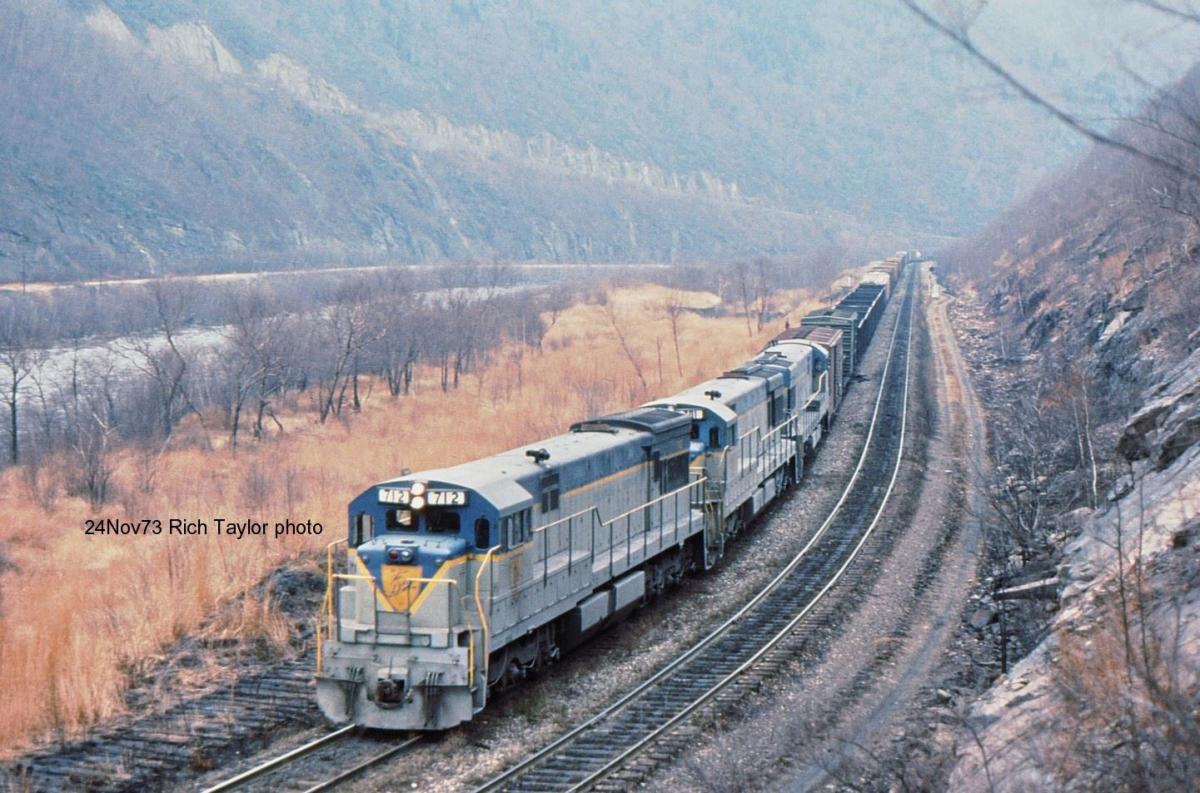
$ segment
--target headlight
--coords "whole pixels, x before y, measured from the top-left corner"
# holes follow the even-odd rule
[[[411,562],[415,559],[416,553],[415,549],[410,547],[400,547],[402,548],[390,547],[386,553],[386,557],[389,562],[396,563],[407,563]]]
[[[410,503],[412,508],[416,510],[422,509],[425,505],[425,500],[423,496],[417,495],[412,498]]]
[[[413,496],[422,496],[426,491],[426,484],[423,482],[414,482],[410,489]]]

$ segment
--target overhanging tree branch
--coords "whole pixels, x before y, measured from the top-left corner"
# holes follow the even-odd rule
[[[1131,0],[1134,4],[1142,6],[1187,23],[1200,25],[1200,11],[1195,11],[1190,9],[1186,10],[1176,7],[1168,3],[1157,0]]]
[[[1200,181],[1200,175],[1196,171],[1093,128],[1059,106],[1019,79],[997,61],[981,51],[964,28],[957,28],[940,19],[920,5],[916,0],[899,1],[927,25],[956,44],[976,61],[1014,90],[1023,98],[1042,109],[1067,126],[1095,143],[1130,155],[1152,164],[1189,181]]]

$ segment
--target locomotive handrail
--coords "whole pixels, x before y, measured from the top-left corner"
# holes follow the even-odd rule
[[[443,578],[408,577],[401,580],[406,589],[410,589],[413,584],[443,584],[456,586],[460,583],[455,579]],[[369,575],[337,574],[333,578],[344,580],[364,580],[371,581],[374,588],[375,578]],[[404,613],[413,614],[412,602],[415,598],[410,597],[408,605],[403,609],[396,609],[397,613]],[[451,615],[450,610],[453,604],[452,598],[448,605],[447,622],[449,623]],[[388,598],[388,593],[384,592],[384,597]]]
[[[756,425],[737,438],[739,461],[739,477],[745,474],[746,469],[751,467],[755,459],[761,457],[761,427]],[[755,434],[759,434],[758,440],[760,448],[758,454],[754,454],[754,439],[750,437]],[[750,445],[750,453],[745,455],[743,447],[747,438],[751,438]]]
[[[627,519],[626,556],[628,562],[631,537],[630,523],[633,513],[646,510],[656,504],[671,498],[684,491],[689,491],[707,481],[707,477],[705,476],[694,481],[690,481],[682,486],[613,517],[608,521],[600,520],[601,527],[607,525],[610,529],[609,549],[610,553],[610,570],[611,572],[612,555],[615,544],[612,537],[612,529],[618,521],[623,518]],[[599,518],[598,508],[593,507],[597,516]],[[648,530],[642,530],[642,535],[648,534]],[[689,495],[689,511],[690,509],[690,493]],[[643,553],[646,547],[643,543]]]
[[[319,676],[323,671],[323,647],[322,622],[326,622],[325,626],[332,639],[334,628],[333,593],[333,548],[348,540],[344,538],[329,543],[326,550],[327,558],[326,570],[327,574],[327,584],[318,620],[316,635],[316,672]]]
[[[338,580],[362,580],[375,581],[369,576],[350,574],[333,573],[329,567],[329,580],[327,591],[330,595],[329,616],[329,624],[331,639],[335,634],[340,636],[340,625],[341,621],[340,602],[335,609],[332,595],[334,582]],[[318,654],[318,675],[323,671],[323,662]]]
[[[476,789],[475,793],[494,790],[516,778],[537,763],[577,740],[581,734],[599,724],[634,701],[717,642],[730,627],[761,603],[789,576],[793,574],[832,524],[848,499],[864,468],[879,421],[884,395],[900,325],[898,319],[886,358],[865,441],[850,480],[824,521],[799,551],[772,580],[731,616],[706,636],[615,701],[577,726],[560,735],[541,749]],[[883,517],[882,503],[852,552],[835,574],[806,606],[750,658],[677,714],[651,731],[649,737],[622,751],[599,770],[591,773],[581,782],[568,781],[562,788],[573,792],[588,788],[625,759],[645,746],[649,740],[662,734],[714,696],[722,688],[742,674],[769,649],[795,630],[797,624],[833,586],[857,556]],[[893,489],[903,458],[907,411],[901,410],[900,443],[890,481],[883,498],[885,504]],[[908,370],[909,360],[906,355],[902,405],[907,405],[909,390]],[[911,337],[912,303],[909,307],[909,341]]]
[[[594,505],[579,511],[567,517],[563,517],[535,529],[534,533],[556,527],[567,521],[593,512],[599,520],[601,526],[606,526],[671,497],[676,494],[707,481],[707,474],[676,489],[660,495],[649,501],[643,503],[611,518],[606,520],[600,516],[598,507]]]
[[[540,582],[536,577],[533,581],[522,584],[522,588],[540,583],[544,585],[548,577],[548,567],[549,557],[563,552],[561,548],[551,555],[547,532],[551,528],[561,530],[566,523],[569,536],[566,550],[568,571],[574,563],[574,522],[586,518],[589,524],[589,546],[585,558],[595,561],[596,555],[596,528],[608,529],[608,547],[604,550],[609,556],[610,573],[614,564],[617,541],[616,529],[621,520],[627,521],[625,543],[627,554],[631,548],[632,530],[632,517],[639,513],[650,515],[655,505],[659,506],[660,523],[658,527],[660,547],[665,523],[663,504],[670,500],[676,505],[674,516],[675,527],[673,535],[677,540],[680,517],[678,506],[679,497],[686,494],[689,513],[687,519],[688,526],[692,523],[691,509],[703,505],[703,497],[698,504],[695,499],[695,493],[703,494],[704,486],[712,480],[705,474],[695,474],[697,478],[691,479],[683,485],[606,519],[601,516],[599,506],[593,505],[533,529],[533,534],[542,533],[543,575]],[[653,528],[639,529],[638,534],[648,538],[653,534]],[[486,564],[481,566],[477,575],[482,576],[483,567],[488,567],[490,573],[492,559]],[[488,552],[489,556],[503,547],[497,546]],[[489,610],[492,603],[492,593],[489,589]]]
[[[480,586],[483,570],[490,567],[493,555],[501,546],[497,545],[488,549],[476,573],[474,592],[477,611],[479,615],[482,627],[483,649],[484,686],[486,690],[490,668],[490,648],[489,617],[494,594],[489,587],[489,604],[488,615],[485,615],[480,594]],[[471,680],[474,680],[472,659]],[[468,654],[473,656],[473,650]]]
[[[589,557],[594,559],[595,553],[594,529],[597,521],[602,528],[609,528],[609,554],[611,567],[615,545],[615,535],[613,530],[618,521],[625,519],[630,522],[635,513],[644,512],[654,506],[674,497],[685,491],[690,491],[709,480],[705,474],[695,480],[691,480],[680,487],[663,494],[606,520],[600,515],[599,508],[594,505],[534,529],[534,533],[543,532],[543,584],[545,580],[549,556],[547,540],[545,533],[548,529],[557,528],[566,522],[570,528],[570,521],[587,515],[593,519],[591,547]],[[630,546],[631,533],[630,526],[627,526],[626,539],[627,553]],[[572,564],[573,550],[573,541],[568,548],[568,565]],[[691,505],[689,493],[689,510]]]
[[[543,525],[534,529],[534,533],[541,532],[551,528],[555,528],[563,523],[598,511],[596,506],[593,505],[570,515],[556,519],[555,521]]]
[[[781,460],[786,460],[787,456],[785,452],[781,454],[780,443],[783,436],[782,431],[795,422],[795,416],[789,416],[765,434],[760,440],[761,446],[759,457],[767,461],[769,470],[773,470]]]
[[[371,575],[337,573],[330,576],[330,587],[326,592],[332,592],[332,582],[340,580],[351,581],[371,581],[373,602],[376,596],[375,579]],[[411,577],[403,580],[406,588],[414,584],[440,584],[458,586],[459,582],[455,579],[440,578]],[[474,653],[474,637],[469,629],[468,648],[468,656],[469,666],[473,671]],[[448,597],[447,610],[447,625],[451,622],[454,597]],[[406,609],[396,611],[412,615],[412,597]],[[323,662],[318,654],[318,675],[323,671]],[[337,624],[340,628],[340,610],[336,618]],[[378,603],[372,602],[374,609],[378,613]],[[317,646],[320,647],[320,639]]]

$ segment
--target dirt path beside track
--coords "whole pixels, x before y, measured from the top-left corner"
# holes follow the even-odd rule
[[[742,709],[749,717],[702,741],[691,754],[657,775],[650,786],[679,790],[778,790],[859,789],[879,783],[885,790],[903,775],[905,783],[929,771],[897,751],[914,729],[952,720],[942,685],[961,658],[955,651],[982,549],[980,496],[971,485],[985,460],[984,419],[948,321],[945,298],[928,273],[922,274],[923,332],[916,354],[925,360],[914,399],[918,418],[901,475],[905,494],[889,511],[886,520],[907,522],[906,532],[881,567],[869,595],[862,595],[832,640],[809,658],[797,658],[792,675],[776,679]]]

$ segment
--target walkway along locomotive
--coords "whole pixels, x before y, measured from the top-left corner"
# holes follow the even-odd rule
[[[392,730],[442,730],[469,720],[486,705],[489,690],[521,679],[658,594],[691,570],[710,570],[722,557],[726,541],[804,472],[804,464],[824,435],[909,254],[901,253],[874,267],[861,284],[833,309],[811,315],[740,367],[674,395],[634,409],[573,424],[569,432],[531,445],[452,467],[406,475],[374,485],[350,502],[346,556],[349,573],[335,570],[333,546],[329,549],[327,590],[318,635],[317,691],[320,708],[330,720]]]

